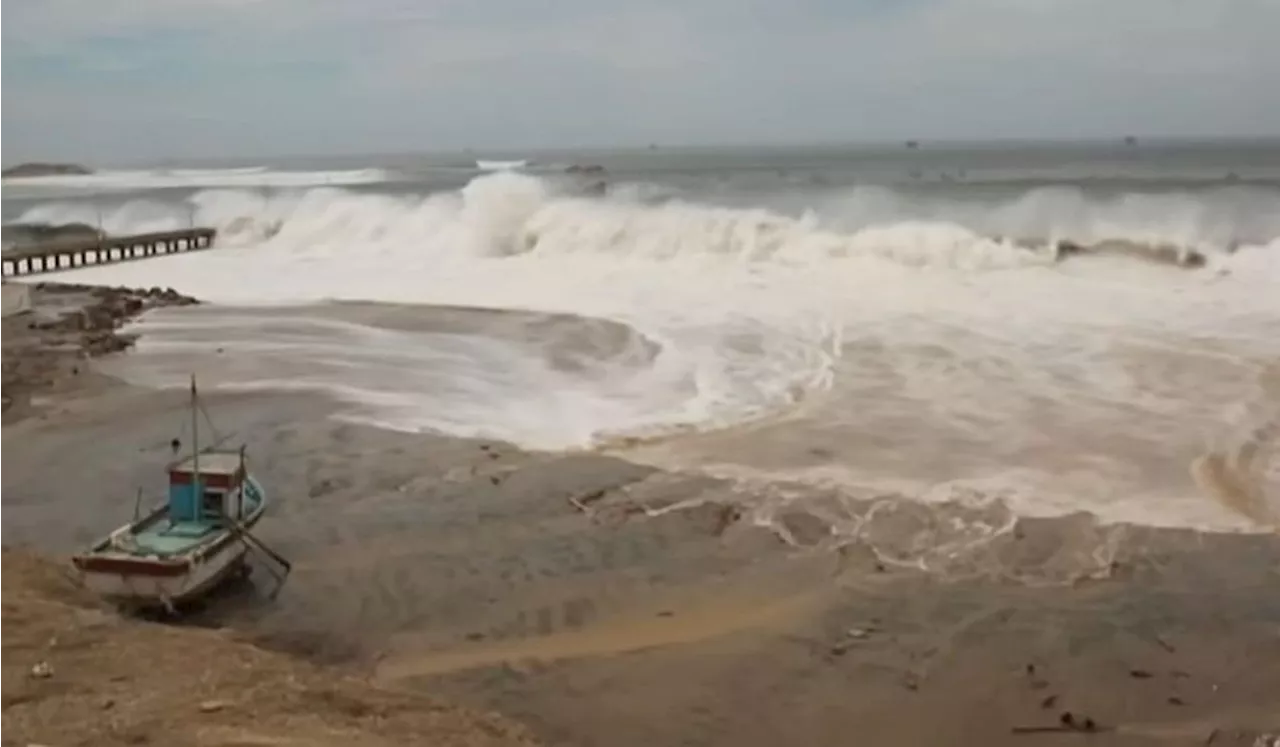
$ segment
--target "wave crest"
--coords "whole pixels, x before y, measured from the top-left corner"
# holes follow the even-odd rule
[[[357,192],[330,187],[261,191],[253,189],[208,189],[178,203],[139,197],[104,211],[92,203],[70,200],[40,204],[25,211],[20,222],[101,224],[110,233],[146,232],[202,224],[217,227],[222,245],[262,244],[302,252],[337,246],[373,251],[423,251],[444,256],[492,257],[519,254],[587,254],[655,260],[676,258],[805,265],[827,260],[876,258],[914,267],[943,267],[970,270],[1036,265],[1082,254],[1114,254],[1195,266],[1242,248],[1263,246],[1280,236],[1280,199],[1248,189],[1219,190],[1199,195],[1123,195],[1105,200],[1087,198],[1073,189],[1040,189],[1000,202],[926,200],[879,188],[860,189],[789,212],[785,205],[744,208],[703,204],[684,200],[640,201],[623,185],[616,185],[609,196],[589,197],[574,193],[562,182],[509,171],[477,177],[461,190],[424,195]],[[219,173],[223,179],[261,179],[262,172]],[[174,178],[205,179],[205,172],[181,173]]]

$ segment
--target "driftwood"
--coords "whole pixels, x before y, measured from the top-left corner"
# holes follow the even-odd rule
[[[1098,724],[1091,718],[1086,716],[1081,719],[1077,719],[1076,715],[1069,711],[1065,711],[1061,714],[1058,725],[1046,726],[1017,726],[1011,727],[1011,734],[1038,734],[1061,733],[1095,734],[1115,731],[1114,727],[1102,726]]]

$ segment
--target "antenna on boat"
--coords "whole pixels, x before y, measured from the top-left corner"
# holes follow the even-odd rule
[[[190,392],[191,396],[192,428],[193,470],[194,480],[198,495],[200,491],[199,450],[197,405],[197,390],[195,373],[191,374],[191,381]]]

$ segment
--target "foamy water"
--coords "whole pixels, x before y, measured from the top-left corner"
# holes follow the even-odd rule
[[[1280,191],[1233,186],[1178,192],[1095,194],[1071,187],[1036,188],[1008,197],[918,197],[885,187],[838,189],[802,202],[762,198],[754,208],[707,204],[689,195],[652,201],[616,184],[604,197],[583,197],[556,180],[505,171],[477,178],[461,190],[422,195],[317,188],[274,191],[204,189],[177,203],[149,197],[124,204],[104,219],[114,231],[151,230],[194,222],[219,228],[218,250],[63,273],[68,281],[173,287],[230,308],[158,315],[144,321],[134,375],[157,385],[181,382],[193,354],[214,385],[323,389],[348,404],[344,416],[399,429],[427,429],[500,438],[543,450],[609,445],[633,458],[760,482],[780,479],[841,487],[865,498],[887,492],[935,502],[975,493],[997,497],[1019,514],[1054,515],[1085,509],[1108,521],[1223,529],[1253,527],[1271,508],[1249,518],[1195,483],[1191,464],[1217,444],[1238,442],[1271,416],[1276,393],[1265,384],[1280,355]],[[439,324],[428,309],[414,317],[314,308],[254,312],[250,307],[309,304],[331,300],[488,307],[556,315]],[[1109,254],[1058,262],[1051,241],[1122,242],[1139,247],[1169,245],[1204,253],[1208,265],[1195,271]],[[92,206],[64,199],[30,207],[22,220],[79,221]],[[1277,476],[1265,467],[1253,470],[1268,504]]]

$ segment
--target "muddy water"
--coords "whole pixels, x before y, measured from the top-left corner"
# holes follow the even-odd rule
[[[1113,743],[1200,743],[1211,728],[1262,729],[1280,713],[1279,544],[1273,537],[1099,526],[1086,516],[1016,522],[992,542],[923,571],[909,561],[956,519],[1004,521],[986,508],[879,510],[878,544],[830,544],[829,512],[851,503],[816,492],[759,525],[750,507],[769,500],[745,484],[664,472],[605,456],[529,454],[499,443],[397,433],[334,421],[330,404],[316,397],[257,394],[208,398],[217,427],[242,436],[275,502],[259,536],[297,563],[292,577],[274,603],[264,599],[271,575],[258,568],[254,587],[228,596],[196,615],[201,624],[228,625],[269,646],[346,666],[394,686],[421,687],[504,711],[529,722],[553,744],[850,744],[999,744],[1020,724],[1054,723],[1064,709],[1124,727]],[[66,553],[128,517],[137,485],[159,492],[171,437],[183,434],[183,397],[118,387],[4,430],[4,540]]]

